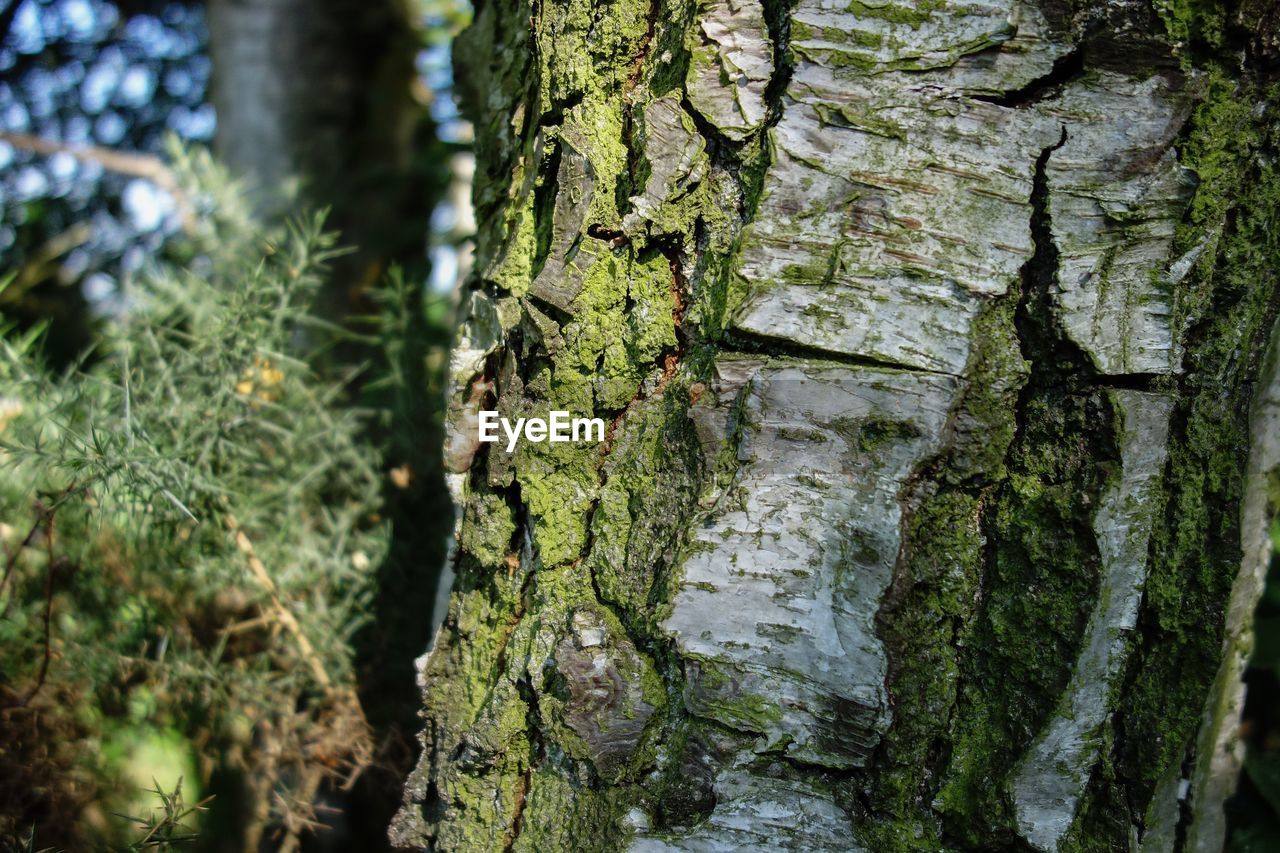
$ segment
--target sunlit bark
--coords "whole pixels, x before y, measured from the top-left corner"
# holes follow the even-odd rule
[[[1162,851],[1203,830],[1203,850],[1223,833],[1196,815],[1219,812],[1232,768],[1209,769],[1204,744],[1231,737],[1229,714],[1201,724],[1221,662],[1228,598],[1262,513],[1240,517],[1252,398],[1277,301],[1275,106],[1263,99],[1267,31],[1246,16],[1210,33],[1206,9],[1119,4],[817,3],[623,1],[483,4],[459,51],[477,137],[477,259],[454,352],[448,467],[460,518],[449,614],[422,666],[425,751],[392,837],[446,849],[1136,849]],[[605,443],[501,449],[475,442],[476,413],[485,408],[513,418],[559,409],[612,422]]]

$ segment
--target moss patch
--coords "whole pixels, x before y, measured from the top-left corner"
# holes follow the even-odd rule
[[[1197,727],[1204,697],[1218,667],[1226,600],[1240,566],[1239,511],[1248,441],[1248,413],[1253,383],[1276,309],[1280,240],[1273,223],[1280,220],[1280,177],[1274,164],[1280,145],[1280,118],[1274,106],[1278,91],[1229,84],[1224,76],[1214,75],[1207,100],[1199,107],[1182,156],[1202,177],[1190,214],[1179,235],[1177,250],[1188,251],[1208,238],[1211,249],[1203,254],[1185,284],[1189,303],[1184,320],[1190,340],[1171,439],[1166,514],[1152,544],[1153,561],[1141,620],[1141,640],[1131,669],[1120,722],[1129,736],[1119,759],[1128,774],[1139,781],[1137,802],[1145,802],[1161,774],[1182,760]]]

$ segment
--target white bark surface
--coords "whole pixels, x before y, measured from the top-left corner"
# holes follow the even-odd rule
[[[749,0],[710,0],[669,26],[661,3],[641,22],[636,7],[548,5],[535,18],[534,82],[494,108],[491,183],[482,190],[493,211],[453,366],[451,468],[463,519],[462,579],[441,644],[423,667],[429,719],[423,763],[410,783],[405,825],[445,846],[483,837],[517,850],[570,842],[549,813],[576,808],[636,850],[855,849],[991,846],[1059,851],[1106,843],[1163,851],[1184,818],[1178,744],[1125,753],[1125,694],[1158,651],[1145,646],[1150,591],[1192,582],[1161,562],[1177,488],[1171,473],[1189,457],[1187,386],[1199,381],[1185,281],[1202,281],[1207,236],[1191,249],[1183,231],[1197,178],[1180,159],[1197,82],[1168,57],[1126,68],[1094,38],[1133,10],[1111,3],[1085,24],[1029,2],[800,1],[783,9]],[[565,398],[610,417],[610,435],[597,454],[484,456],[465,437],[478,399],[526,412]],[[648,26],[622,62],[605,49]],[[1155,52],[1153,36],[1126,31],[1116,37]],[[639,689],[625,681],[639,672],[662,684]]]
[[[706,519],[698,519],[671,615],[662,623],[687,661],[686,701],[691,711],[739,730],[758,732],[760,751],[778,750],[798,760],[831,767],[863,765],[888,720],[885,652],[873,625],[880,597],[889,582],[900,545],[900,497],[914,468],[937,449],[959,384],[949,377],[802,363],[792,365],[733,360],[719,363],[714,409],[695,413],[697,419],[732,423],[728,440],[736,451],[737,472]]]
[[[1073,823],[1078,805],[1101,748],[1099,730],[1111,711],[1111,693],[1125,665],[1130,632],[1135,629],[1148,560],[1148,547],[1167,455],[1166,444],[1172,402],[1167,396],[1133,391],[1115,391],[1112,396],[1122,416],[1121,461],[1119,480],[1103,497],[1095,520],[1103,573],[1100,590],[1069,685],[1062,697],[1059,709],[1027,753],[1012,785],[1018,823],[1026,839],[1039,850],[1055,851]]]

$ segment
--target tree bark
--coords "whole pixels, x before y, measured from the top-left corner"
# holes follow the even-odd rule
[[[460,78],[477,131],[477,267],[461,307],[446,458],[459,517],[447,617],[422,665],[424,752],[391,835],[397,843],[446,849],[597,850],[867,849],[1210,850],[1221,846],[1235,739],[1231,711],[1258,578],[1258,537],[1275,508],[1276,448],[1260,438],[1275,409],[1275,372],[1259,373],[1277,309],[1280,115],[1265,70],[1274,63],[1274,10],[1256,3],[1229,10],[1197,3],[851,2],[726,0],[589,3],[489,0],[459,45]],[[611,421],[602,445],[522,444],[512,453],[476,441],[477,410],[538,417],[558,408]]]

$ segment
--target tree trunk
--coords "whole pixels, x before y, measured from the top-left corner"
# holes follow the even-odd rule
[[[245,178],[260,214],[269,221],[297,210],[291,195],[297,191],[312,208],[331,208],[328,225],[341,233],[343,244],[357,250],[337,263],[320,310],[337,318],[370,307],[359,299],[391,262],[423,264],[433,181],[443,182],[444,164],[416,162],[415,150],[429,157],[432,150],[418,131],[429,128],[423,108],[413,100],[414,60],[419,44],[407,12],[397,0],[210,0],[208,13],[214,76],[212,95],[217,112],[216,151],[234,173]]]
[[[957,3],[718,0],[588,3],[487,1],[459,46],[460,76],[477,129],[477,271],[463,300],[446,457],[460,520],[447,618],[422,666],[425,750],[392,833],[397,843],[451,849],[1216,850],[1233,773],[1238,678],[1278,469],[1273,437],[1256,425],[1274,422],[1280,376],[1260,370],[1277,307],[1280,111],[1262,71],[1274,60],[1274,11],[1256,2],[1228,12],[1197,3]],[[518,417],[563,410],[610,420],[604,443],[492,445],[476,442],[477,409]]]

